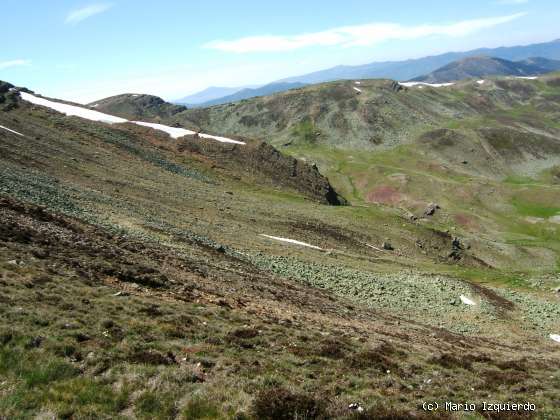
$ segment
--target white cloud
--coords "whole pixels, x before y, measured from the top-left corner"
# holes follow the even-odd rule
[[[456,37],[465,36],[483,29],[488,28],[517,19],[525,15],[525,13],[519,13],[506,16],[467,20],[449,24],[435,25],[404,26],[396,23],[374,23],[362,25],[340,27],[318,32],[287,36],[264,35],[247,37],[229,41],[218,40],[207,43],[203,47],[223,51],[239,53],[258,52],[287,51],[314,46],[340,46],[344,47],[361,46],[369,46],[389,40],[410,40],[434,35]]]
[[[516,5],[525,4],[529,2],[529,0],[499,0],[495,3],[503,5]]]
[[[109,3],[95,3],[83,7],[69,12],[65,19],[65,23],[70,24],[76,24],[88,18],[93,16],[104,12],[110,9],[113,5]]]
[[[12,60],[8,61],[0,62],[0,70],[2,70],[13,67],[30,65],[31,61],[29,60],[19,59],[15,59],[17,60]]]

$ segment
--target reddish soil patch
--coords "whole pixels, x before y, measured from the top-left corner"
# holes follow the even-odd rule
[[[461,213],[453,215],[455,223],[465,227],[471,227],[473,224],[473,219],[469,216],[466,214]]]
[[[367,194],[366,199],[369,202],[381,203],[386,204],[395,204],[401,201],[402,197],[401,193],[393,187],[389,186],[380,186]]]

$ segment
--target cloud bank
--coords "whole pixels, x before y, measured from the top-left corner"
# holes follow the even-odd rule
[[[468,35],[478,31],[515,20],[525,15],[525,13],[517,13],[511,15],[460,21],[451,24],[435,25],[430,24],[411,26],[405,26],[395,23],[374,23],[362,25],[340,27],[318,32],[287,36],[265,35],[246,37],[233,40],[217,40],[207,43],[202,47],[223,51],[237,53],[268,52],[289,51],[309,47],[332,46],[350,47],[361,46],[371,46],[389,40],[409,40],[432,36],[440,36],[459,37]]]

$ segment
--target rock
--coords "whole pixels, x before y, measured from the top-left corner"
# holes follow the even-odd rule
[[[30,339],[30,341],[24,346],[28,349],[36,348],[40,347],[40,346],[44,340],[44,337],[40,336],[37,336]]]
[[[358,403],[352,403],[347,407],[351,410],[354,410],[359,412],[363,412],[364,410],[362,406]]]
[[[395,92],[399,92],[401,90],[405,88],[402,85],[395,81],[394,80],[391,84],[391,90]]]
[[[430,203],[427,207],[424,212],[424,216],[433,216],[437,210],[438,210],[441,208],[438,204],[434,203]]]
[[[394,248],[391,243],[390,243],[386,241],[385,240],[382,244],[382,248],[386,250],[394,250]]]

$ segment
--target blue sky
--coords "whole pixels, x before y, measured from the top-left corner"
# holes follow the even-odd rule
[[[280,2],[214,0],[210,1],[162,0],[156,2],[142,0],[74,1],[2,0],[4,41],[0,50],[0,79],[29,88],[44,95],[85,102],[124,92],[149,93],[172,99],[212,86],[234,86],[259,84],[340,64],[360,64],[376,61],[412,58],[445,52],[547,41],[560,37],[560,6],[556,0],[472,0],[465,2],[427,0],[421,1],[375,1],[347,0],[343,2],[287,0]]]

